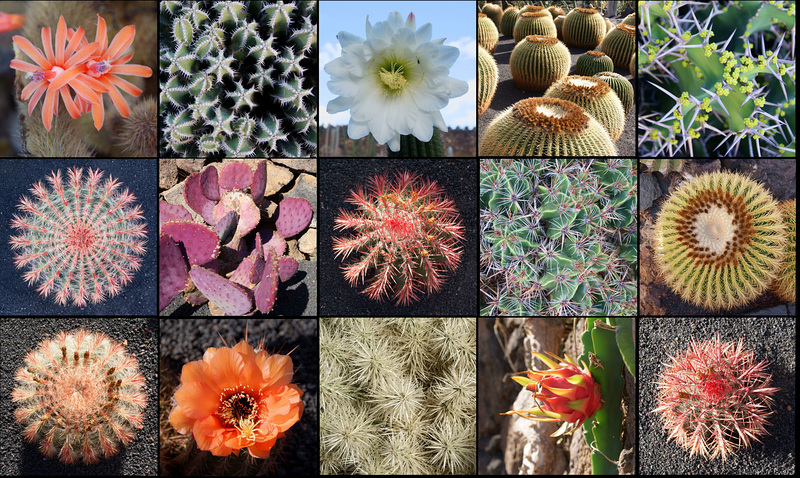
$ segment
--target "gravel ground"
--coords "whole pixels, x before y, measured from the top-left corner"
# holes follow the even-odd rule
[[[23,271],[15,268],[11,260],[0,261],[0,282],[9,300],[0,301],[0,315],[48,316],[59,315],[103,315],[126,316],[155,314],[157,305],[157,254],[156,239],[157,223],[156,173],[157,164],[155,159],[97,159],[79,160],[22,158],[2,160],[2,182],[0,186],[0,204],[4,205],[0,210],[0,235],[2,239],[2,255],[5,259],[9,250],[8,238],[16,232],[9,226],[21,196],[30,196],[29,189],[39,181],[45,182],[51,171],[61,170],[63,176],[72,166],[83,167],[86,176],[86,168],[98,168],[105,172],[104,179],[113,176],[134,194],[144,213],[148,228],[147,249],[140,269],[135,272],[133,279],[120,294],[97,304],[90,304],[82,309],[70,304],[63,306],[56,304],[52,294],[46,298],[41,297],[34,286],[29,286],[22,278]]]
[[[641,318],[639,322],[639,368],[640,372],[639,461],[641,474],[669,475],[692,474],[793,475],[795,471],[795,434],[796,318]],[[710,461],[702,458],[689,459],[689,453],[671,441],[667,443],[667,434],[662,428],[659,418],[649,412],[655,408],[656,380],[668,359],[666,354],[675,355],[688,348],[690,336],[700,341],[712,338],[717,333],[723,341],[744,340],[744,347],[754,352],[757,360],[768,360],[771,364],[767,370],[773,376],[772,384],[782,389],[774,395],[774,413],[770,419],[771,425],[766,430],[771,433],[750,449],[741,450],[724,464],[719,458]]]
[[[419,160],[409,160],[325,159],[320,161],[320,185],[319,283],[324,292],[320,297],[319,308],[321,316],[396,316],[461,315],[472,316],[477,314],[477,163],[475,159]],[[343,234],[333,230],[333,220],[340,208],[353,208],[344,202],[351,190],[361,185],[366,186],[368,178],[379,173],[391,173],[405,169],[416,172],[437,182],[456,203],[465,231],[464,251],[461,266],[453,273],[449,273],[445,284],[439,293],[423,296],[419,302],[406,306],[396,306],[394,301],[379,302],[371,300],[361,292],[365,288],[363,284],[352,288],[341,273],[341,258],[334,259],[332,237]]]
[[[2,318],[0,324],[0,394],[3,398],[0,403],[0,474],[8,476],[15,475],[114,475],[155,476],[158,468],[158,423],[157,412],[158,322],[157,318],[141,319],[50,318],[32,319],[12,319]],[[58,332],[64,330],[72,331],[79,328],[106,333],[114,340],[121,343],[127,340],[127,350],[136,356],[140,371],[146,378],[147,406],[145,410],[144,429],[138,430],[132,442],[117,455],[93,465],[65,465],[55,459],[46,458],[39,451],[37,445],[27,443],[22,436],[22,427],[14,421],[13,412],[16,407],[9,398],[15,384],[14,375],[17,369],[23,365],[26,354],[43,340],[52,337]]]
[[[501,35],[494,57],[498,64],[498,88],[488,110],[478,118],[478,125],[479,143],[485,130],[493,119],[500,113],[518,101],[530,97],[541,97],[544,93],[535,93],[523,91],[517,88],[512,79],[509,64],[510,55],[515,45],[513,38]],[[615,143],[619,155],[625,157],[636,157],[636,108],[633,108],[626,117],[625,127],[622,135]],[[571,55],[571,66],[569,75],[574,75],[577,58],[590,50],[581,48],[568,47]],[[632,78],[629,71],[625,69],[615,68],[615,72],[622,75],[632,83],[635,93],[637,90],[637,80]],[[625,16],[608,19],[615,25],[621,23]]]
[[[161,319],[161,375],[167,374],[179,378],[182,366],[189,361],[201,360],[204,352],[209,347],[233,346],[244,338],[247,330],[248,343],[255,346],[261,338],[265,338],[265,347],[269,352],[286,354],[290,352],[295,372],[293,380],[303,391],[304,411],[300,421],[287,431],[285,437],[279,439],[268,461],[268,466],[275,474],[297,476],[317,475],[319,469],[318,398],[318,331],[316,319],[261,319],[185,318],[185,319]],[[172,404],[160,404],[171,410]]]

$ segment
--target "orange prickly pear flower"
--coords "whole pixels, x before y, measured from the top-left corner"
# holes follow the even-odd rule
[[[105,87],[114,105],[122,117],[129,117],[130,109],[126,101],[117,88],[135,97],[141,94],[142,90],[117,75],[132,75],[146,78],[152,76],[152,70],[146,66],[126,63],[132,58],[133,53],[126,54],[135,37],[135,25],[129,25],[119,30],[109,46],[106,22],[98,13],[98,21],[95,41],[98,45],[97,51],[85,62],[85,73],[90,77],[94,78]],[[101,97],[100,101],[96,103],[81,101],[80,105],[84,113],[92,112],[95,128],[100,131],[104,121],[104,105]]]
[[[181,384],[174,394],[176,404],[169,417],[170,424],[181,434],[192,433],[199,449],[209,451],[216,456],[227,456],[233,453],[237,455],[241,449],[246,448],[250,455],[257,458],[266,458],[279,438],[301,418],[304,407],[301,397],[303,393],[297,385],[290,383],[293,376],[292,360],[288,355],[270,354],[262,350],[263,343],[255,350],[245,340],[233,347],[207,348],[202,360],[187,363],[182,369]]]
[[[79,28],[75,31],[68,30],[62,15],[58,22],[54,44],[51,40],[50,27],[43,27],[41,31],[42,42],[45,52],[36,47],[27,39],[21,36],[14,36],[13,41],[36,65],[15,59],[10,62],[11,68],[30,73],[30,81],[20,94],[23,101],[31,98],[27,112],[31,114],[35,106],[44,94],[45,98],[42,109],[42,119],[46,129],[50,130],[53,116],[57,114],[59,94],[72,118],[80,118],[81,111],[72,98],[67,87],[71,87],[82,100],[91,104],[100,103],[101,99],[97,92],[104,92],[108,89],[101,83],[85,74],[85,61],[98,50],[98,44],[85,42],[83,29]]]
[[[15,14],[7,14],[3,12],[0,12],[0,33],[10,31],[19,28],[24,24],[25,18],[23,15]]]
[[[560,428],[550,436],[554,437],[571,433],[582,426],[586,419],[591,418],[602,405],[600,386],[591,375],[585,363],[581,369],[577,362],[565,354],[564,360],[548,352],[552,359],[540,353],[533,354],[552,369],[543,371],[526,371],[527,377],[511,377],[532,392],[534,398],[540,401],[535,408],[524,410],[512,410],[501,414],[506,415],[515,414],[527,419],[538,421],[563,422]]]

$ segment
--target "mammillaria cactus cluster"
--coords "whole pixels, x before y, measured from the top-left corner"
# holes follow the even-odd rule
[[[481,239],[480,246],[482,315],[634,315],[636,311],[636,263],[637,257],[636,180],[631,159],[530,159],[526,160],[482,159],[481,164]]]
[[[191,304],[198,305],[209,300],[224,313],[230,315],[244,315],[258,311],[265,314],[271,312],[277,297],[278,283],[287,281],[295,274],[299,265],[296,259],[283,255],[287,248],[286,239],[297,235],[309,225],[313,212],[311,204],[305,199],[285,198],[279,204],[275,220],[276,232],[260,226],[262,211],[259,206],[264,198],[266,183],[266,162],[260,161],[253,172],[247,164],[240,162],[227,163],[220,172],[212,163],[201,172],[191,175],[184,184],[183,193],[186,204],[203,219],[206,224],[193,222],[190,212],[181,206],[164,202],[160,202],[159,275],[159,309],[163,310],[172,300],[183,292],[185,300]]]
[[[169,155],[188,157],[241,157],[279,155],[285,157],[305,157],[316,155],[317,139],[316,119],[317,107],[315,68],[317,41],[317,1],[282,2],[248,1],[193,2],[185,1],[162,1],[160,50],[161,110],[164,131],[162,150]]]

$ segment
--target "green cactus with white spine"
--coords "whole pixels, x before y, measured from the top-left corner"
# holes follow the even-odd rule
[[[544,93],[544,97],[557,98],[573,102],[599,121],[605,127],[613,141],[618,140],[622,134],[625,124],[625,116],[622,104],[614,91],[604,81],[590,77],[574,75],[563,78],[556,82]]]
[[[479,156],[529,156],[536,157],[549,156],[617,156],[617,151],[606,128],[590,115],[574,103],[556,98],[545,98],[534,97],[521,100],[498,115],[489,125],[479,143]]]
[[[614,68],[614,64],[611,58],[602,52],[594,51],[589,51],[578,57],[576,64],[576,74],[583,76],[592,76],[601,72],[613,72]]]
[[[509,63],[511,75],[516,86],[524,91],[543,91],[554,82],[568,75],[571,63],[570,53],[566,46],[554,37],[537,35],[529,35],[515,46],[510,56]]]
[[[483,114],[489,107],[496,91],[498,82],[498,69],[497,64],[492,55],[481,46],[479,46],[478,50],[478,115]]]
[[[497,28],[492,20],[486,15],[482,13],[478,13],[478,44],[486,49],[491,54],[493,54],[499,41],[499,34]]]
[[[624,112],[626,117],[634,107],[634,92],[632,84],[623,76],[613,72],[601,72],[592,76],[606,82],[617,95],[622,103]]]
[[[513,37],[513,31],[515,23],[519,15],[519,8],[515,6],[510,6],[504,11],[501,19],[500,30],[503,35],[509,37]]]
[[[591,49],[596,48],[602,41],[605,36],[606,28],[603,18],[596,10],[587,8],[575,8],[567,14],[562,27],[562,32],[565,44],[569,46]]]
[[[278,2],[245,1],[161,1],[160,77],[161,85],[160,112],[164,132],[161,147],[163,155],[193,157],[243,157],[258,156],[306,157],[316,155],[317,143],[316,117],[318,106],[316,78],[317,44],[317,1]]]
[[[620,68],[629,69],[630,67],[631,58],[635,56],[636,48],[636,28],[630,25],[620,24],[606,35],[600,45],[599,49],[613,60],[614,64]]]
[[[550,36],[555,38],[557,34],[555,26],[552,18],[548,12],[544,11],[542,12],[530,12],[520,13],[514,26],[513,35],[515,43],[519,43],[529,35],[535,35]]]

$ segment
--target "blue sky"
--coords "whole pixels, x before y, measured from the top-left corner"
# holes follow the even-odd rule
[[[417,29],[426,23],[432,23],[432,39],[446,37],[445,44],[459,48],[460,56],[450,71],[450,76],[468,82],[469,90],[465,95],[452,99],[442,113],[445,121],[449,127],[476,127],[476,55],[477,49],[475,36],[477,17],[474,1],[395,1],[391,2],[373,1],[326,1],[319,1],[320,13],[319,28],[320,72],[320,125],[346,125],[349,121],[349,111],[331,115],[326,112],[327,103],[336,97],[325,86],[331,77],[323,71],[324,65],[340,55],[341,49],[336,36],[340,31],[346,31],[364,38],[367,14],[373,26],[377,21],[385,21],[391,12],[398,10],[405,19],[411,11],[415,15]]]

